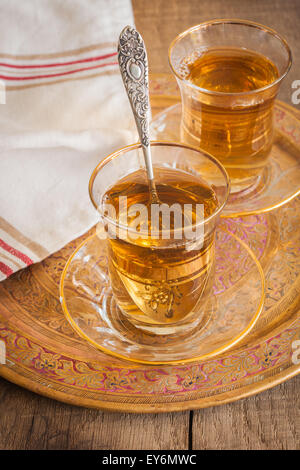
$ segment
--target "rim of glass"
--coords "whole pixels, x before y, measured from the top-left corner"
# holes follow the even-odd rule
[[[168,59],[170,67],[176,78],[191,87],[206,94],[221,96],[245,96],[259,93],[267,90],[271,88],[282,81],[289,71],[292,64],[292,55],[291,50],[285,38],[274,30],[273,29],[262,24],[246,20],[236,19],[214,19],[216,20],[207,21],[200,23],[178,34],[172,41],[168,50]],[[242,92],[229,92],[215,91],[202,88],[181,77],[174,68],[171,59],[171,53],[176,43],[189,34],[206,26],[211,26],[218,25],[223,24],[242,25],[255,28],[266,32],[270,34],[281,41],[287,52],[288,58],[286,67],[283,73],[275,80],[271,83],[263,87],[254,90]]]
[[[230,192],[230,179],[226,170],[220,162],[214,157],[208,153],[190,146],[180,143],[156,141],[150,141],[151,146],[171,147],[184,149],[198,153],[202,155],[218,167],[223,175],[226,188],[226,192],[224,200],[210,216],[199,222],[188,227],[188,228],[195,228],[205,224],[217,216],[223,209],[228,199]],[[130,232],[135,233],[135,230],[125,225],[119,223],[115,220],[105,215],[102,211],[101,205],[98,206],[93,196],[93,188],[96,177],[103,167],[118,157],[130,151],[142,148],[142,144],[139,142],[121,148],[105,157],[95,168],[92,173],[89,182],[89,196],[94,206],[104,220],[118,228]]]

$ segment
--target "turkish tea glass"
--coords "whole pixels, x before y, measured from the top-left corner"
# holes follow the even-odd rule
[[[179,85],[182,101],[181,141],[203,150],[216,157],[225,167],[231,180],[231,191],[235,193],[257,185],[271,151],[274,133],[273,116],[274,100],[277,95],[281,82],[288,72],[291,65],[291,51],[286,41],[276,32],[265,26],[248,21],[226,19],[212,21],[200,24],[178,35],[171,44],[169,50],[169,63]]]
[[[151,146],[154,173],[160,204],[150,204],[150,194],[144,166],[143,152],[140,144],[132,145],[119,150],[106,158],[96,167],[90,179],[89,190],[92,203],[99,212],[100,220],[98,236],[106,239],[109,275],[114,298],[124,317],[128,321],[135,327],[154,334],[171,334],[192,329],[205,319],[204,308],[212,289],[215,266],[215,232],[218,219],[230,193],[230,183],[225,169],[214,157],[185,145],[179,144],[153,142]],[[177,220],[182,221],[182,226],[175,224],[175,209],[182,209],[184,205],[184,212]],[[199,217],[195,217],[195,206],[190,201],[199,201]],[[152,218],[154,212],[159,215],[157,219]],[[151,209],[151,220],[148,216]]]

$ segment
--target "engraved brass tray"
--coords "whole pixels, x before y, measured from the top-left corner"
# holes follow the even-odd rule
[[[5,365],[0,365],[0,375],[13,382],[40,394],[71,404],[110,410],[134,412],[166,412],[213,406],[246,397],[276,385],[296,375],[300,370],[300,365],[293,364],[293,343],[300,338],[300,196],[272,212],[221,220],[223,226],[248,244],[260,261],[266,275],[266,298],[264,310],[251,333],[233,348],[219,356],[185,365],[168,365],[152,366],[130,363],[107,355],[95,349],[77,335],[65,319],[60,304],[58,290],[59,280],[67,259],[75,249],[92,231],[71,243],[42,262],[19,272],[0,284],[0,339],[6,343],[7,361]],[[176,89],[167,76],[155,74],[152,78],[151,88],[154,111],[159,111],[179,100]],[[284,108],[298,118],[299,128],[290,130],[290,135],[295,137],[295,148],[299,148],[300,113],[291,108],[282,105],[281,125],[284,129]]]

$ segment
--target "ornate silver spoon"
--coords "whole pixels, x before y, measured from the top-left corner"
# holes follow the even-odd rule
[[[150,108],[148,78],[148,63],[145,45],[141,35],[131,26],[126,26],[122,31],[119,38],[118,49],[118,59],[121,73],[124,84],[133,112],[143,151],[151,197],[151,203],[158,203],[159,200],[154,179],[149,134],[149,122]]]

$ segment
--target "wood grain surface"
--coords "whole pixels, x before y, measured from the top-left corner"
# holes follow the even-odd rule
[[[244,449],[265,450],[288,449],[300,449],[300,417],[299,408],[300,402],[299,398],[300,376],[286,383],[258,395],[223,406],[210,408],[194,412],[193,423],[193,449],[232,449],[239,450]]]
[[[300,376],[283,384],[253,397],[230,404],[198,411],[156,415],[142,415],[116,414],[78,408],[63,404],[38,396],[0,378],[0,449],[183,449],[300,449],[300,401],[299,396]],[[199,22],[215,18],[230,17],[254,20],[269,25],[285,36],[293,50],[294,64],[290,74],[282,88],[280,98],[291,104],[291,84],[293,80],[300,79],[300,55],[297,48],[300,43],[300,0],[293,0],[133,0],[136,26],[143,35],[148,49],[151,72],[168,72],[167,46],[177,33]]]
[[[138,415],[104,412],[70,406],[34,394],[0,378],[0,449],[150,449],[154,450],[221,449],[300,449],[300,429],[299,398],[300,376],[253,397],[225,405],[189,412],[146,415]]]
[[[177,413],[140,415],[103,412],[66,405],[34,394],[4,380],[0,378],[0,449],[123,449],[187,449],[189,438],[189,412]]]

